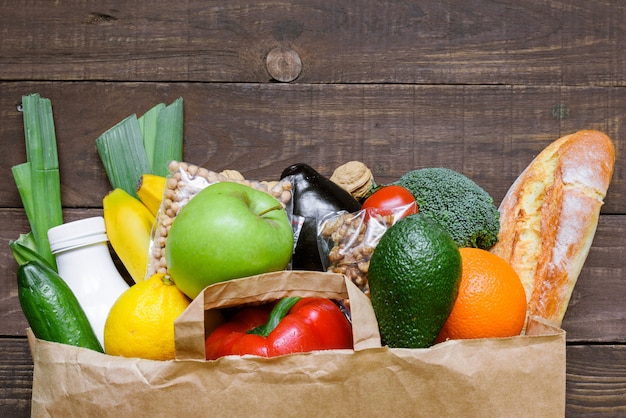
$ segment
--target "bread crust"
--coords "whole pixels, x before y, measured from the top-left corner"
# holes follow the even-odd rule
[[[525,289],[528,303],[529,315],[543,318],[557,325],[561,324],[575,285],[589,251],[597,227],[600,211],[612,176],[615,159],[615,151],[611,139],[603,133],[593,130],[583,130],[560,138],[549,145],[531,162],[515,181],[500,204],[500,225],[499,242],[490,250],[508,261],[520,277]]]

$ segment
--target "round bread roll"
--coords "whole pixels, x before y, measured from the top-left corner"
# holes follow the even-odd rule
[[[499,242],[490,250],[508,261],[519,275],[526,291],[529,315],[545,319],[554,324],[560,326],[566,311],[572,292],[587,256],[596,230],[601,207],[612,176],[615,159],[615,151],[611,139],[603,133],[592,130],[584,130],[558,139],[543,150],[518,177],[505,196],[500,205],[500,225]]]

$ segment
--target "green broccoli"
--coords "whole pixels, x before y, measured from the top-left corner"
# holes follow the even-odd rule
[[[497,242],[499,230],[499,212],[490,195],[473,181],[464,175],[453,170],[445,168],[424,168],[408,172],[398,179],[395,183],[408,189],[415,196],[420,212],[429,217],[446,229],[459,247],[475,247],[487,250]]]

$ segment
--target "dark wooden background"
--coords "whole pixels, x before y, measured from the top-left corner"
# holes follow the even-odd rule
[[[0,189],[0,416],[29,416],[33,365],[24,335],[27,325],[18,302],[15,281],[16,266],[7,244],[29,228],[9,169],[25,160],[23,125],[18,108],[22,95],[36,92],[52,100],[57,131],[65,219],[70,220],[101,213],[101,198],[110,190],[93,141],[104,131],[131,113],[141,114],[157,103],[185,98],[185,160],[214,170],[237,169],[249,178],[274,179],[290,164],[304,161],[329,176],[338,164],[359,159],[371,167],[378,182],[392,181],[408,170],[428,166],[445,166],[463,172],[483,186],[499,202],[514,179],[538,152],[561,135],[588,128],[602,130],[614,139],[617,152],[616,168],[591,251],[574,293],[563,326],[567,333],[567,416],[626,416],[626,240],[626,188],[624,162],[626,99],[626,4],[621,0],[549,0],[295,1],[171,1],[127,2],[117,0],[56,2],[33,0],[22,2],[0,0],[0,173],[6,181]],[[290,83],[276,82],[268,72],[265,56],[276,47],[296,52],[303,63],[298,79]]]

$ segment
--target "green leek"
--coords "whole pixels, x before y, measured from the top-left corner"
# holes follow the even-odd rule
[[[50,265],[56,267],[55,259],[51,252],[47,233],[49,228],[63,224],[58,158],[54,123],[51,103],[49,99],[41,98],[38,93],[22,97],[22,103],[25,137],[27,162],[12,167],[12,173],[22,201],[30,226],[36,252]]]
[[[183,156],[183,99],[179,98],[159,112],[157,124],[157,135],[154,150],[152,169],[152,173],[156,175],[165,176],[169,175],[169,163],[173,160],[182,162]]]
[[[166,107],[164,103],[159,103],[145,113],[145,114],[138,118],[144,146],[151,169],[154,167],[154,161],[155,149],[157,141],[158,119],[161,110]]]
[[[137,198],[136,187],[142,175],[148,173],[165,176],[169,174],[168,163],[173,160],[182,161],[183,155],[183,99],[179,98],[167,106],[163,103],[157,104],[139,118],[134,114],[126,118],[108,130],[96,140],[97,148],[112,188],[120,188]]]
[[[167,106],[163,103],[157,104],[138,119],[142,134],[144,147],[148,158],[152,174],[163,176],[167,176],[169,173],[168,165],[171,160],[182,161],[183,155],[183,100],[182,96]]]
[[[32,233],[21,234],[17,240],[9,240],[9,246],[15,260],[17,261],[18,265],[22,265],[34,260],[37,260],[50,268],[55,269],[54,266],[50,265],[47,260],[42,257],[39,253],[34,239]]]
[[[96,139],[97,149],[112,188],[120,188],[137,198],[136,187],[142,175],[151,172],[137,117],[133,114],[129,116],[105,132]]]

